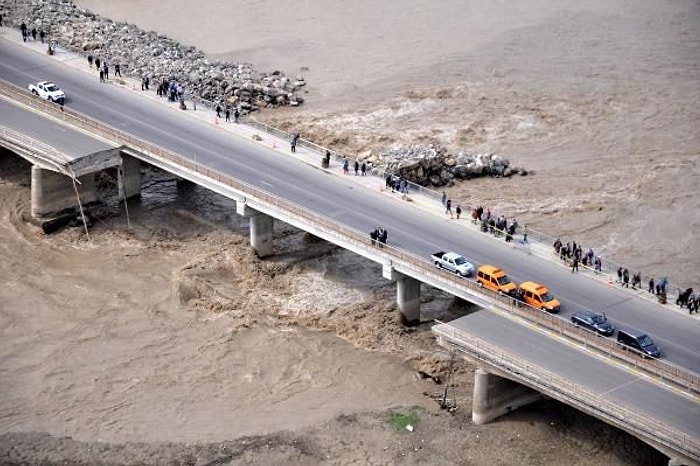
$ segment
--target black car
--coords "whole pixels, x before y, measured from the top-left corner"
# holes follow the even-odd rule
[[[571,322],[576,325],[598,333],[605,336],[610,336],[614,333],[615,328],[607,319],[605,315],[586,311],[581,311],[574,314],[571,318]]]
[[[638,351],[645,357],[650,356],[648,357],[658,358],[661,356],[661,352],[650,337],[645,333],[636,329],[629,328],[627,329],[622,329],[618,332],[617,339],[618,343]]]

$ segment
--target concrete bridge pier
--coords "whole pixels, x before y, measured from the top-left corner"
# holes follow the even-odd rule
[[[250,237],[251,245],[257,256],[261,258],[269,256],[274,253],[273,231],[273,217],[272,217],[249,207],[243,202],[237,202],[237,213],[249,218],[250,226]]]
[[[121,163],[118,169],[118,176],[119,198],[121,200],[127,199],[141,195],[141,161],[138,159],[122,153],[121,158]]]
[[[478,368],[475,372],[475,376],[472,411],[472,419],[475,424],[480,425],[491,421],[518,408],[542,399],[542,394],[530,388],[489,372],[483,368]]]
[[[383,276],[390,280],[395,280],[397,284],[397,304],[399,312],[399,319],[402,324],[407,325],[416,325],[420,323],[420,306],[421,302],[420,297],[421,282],[411,277],[405,275],[393,269],[391,263],[387,263],[383,265]]]
[[[78,201],[71,178],[63,174],[34,165],[31,169],[31,213],[33,217],[38,218],[58,213],[66,209],[78,208]],[[80,197],[80,202],[84,204],[96,201],[97,197],[93,173],[78,177],[79,184],[77,186]]]

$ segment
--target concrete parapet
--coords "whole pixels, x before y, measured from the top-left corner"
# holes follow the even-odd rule
[[[473,422],[478,425],[484,424],[516,409],[541,399],[543,395],[530,388],[489,372],[482,368],[475,370],[474,392],[473,396],[472,417]]]
[[[118,175],[119,197],[120,200],[131,198],[136,196],[140,196],[141,192],[141,161],[138,159],[122,153],[121,160],[121,164],[118,169]]]
[[[31,215],[36,218],[53,215],[67,209],[78,207],[78,202],[71,178],[60,173],[35,166],[31,170]],[[95,201],[97,198],[94,178],[94,174],[88,174],[78,178],[78,193],[83,204]]]

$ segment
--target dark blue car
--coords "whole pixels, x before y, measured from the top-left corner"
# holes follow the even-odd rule
[[[605,315],[586,311],[581,311],[574,314],[571,318],[571,322],[576,325],[598,333],[605,336],[609,336],[613,335],[615,328],[607,319]]]

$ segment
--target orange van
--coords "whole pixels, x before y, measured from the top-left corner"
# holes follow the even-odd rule
[[[519,286],[518,293],[521,300],[527,304],[538,309],[548,311],[552,313],[557,313],[560,309],[560,302],[551,294],[546,286],[529,281],[523,283]]]
[[[482,265],[477,269],[476,278],[477,283],[485,287],[501,294],[505,294],[515,296],[517,292],[516,286],[501,269],[495,267],[490,265]]]

